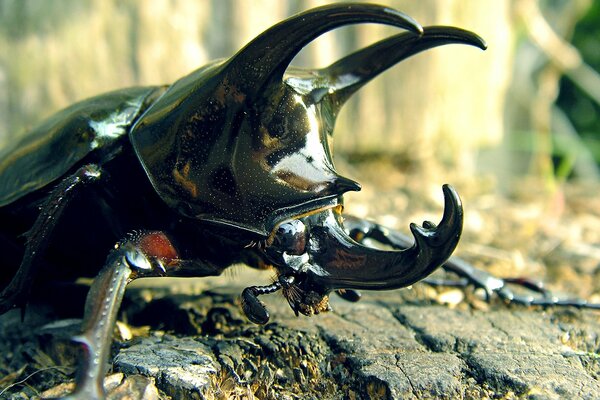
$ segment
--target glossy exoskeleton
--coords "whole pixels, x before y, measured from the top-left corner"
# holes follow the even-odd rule
[[[71,279],[81,276],[95,276],[87,298],[82,333],[75,339],[83,345],[85,355],[72,398],[103,398],[103,382],[114,323],[127,283],[140,277],[218,275],[235,263],[276,270],[277,278],[271,285],[247,287],[242,294],[243,310],[251,321],[264,325],[270,316],[257,296],[281,290],[295,313],[316,314],[329,309],[328,294],[335,290],[348,300],[356,300],[360,289],[380,290],[402,288],[424,279],[449,259],[461,236],[463,213],[459,195],[447,184],[442,188],[446,206],[440,224],[411,225],[412,239],[363,220],[342,217],[342,194],[360,189],[359,184],[336,173],[330,148],[336,116],[344,102],[370,79],[409,56],[439,45],[459,43],[485,48],[483,40],[471,32],[451,27],[422,27],[411,18],[387,7],[367,4],[336,4],[313,9],[285,20],[262,33],[231,58],[206,65],[169,86],[128,88],[85,100],[58,113],[0,153],[0,240],[5,288],[0,294],[0,313],[26,304],[33,288],[45,279]],[[368,22],[391,25],[409,30],[376,43],[319,70],[299,70],[288,65],[306,44],[325,32],[344,25]],[[482,288],[503,294],[503,282],[452,259],[443,266]],[[378,250],[359,243],[369,236],[397,250]]]

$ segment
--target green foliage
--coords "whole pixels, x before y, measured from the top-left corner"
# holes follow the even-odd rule
[[[569,78],[563,77],[560,86],[560,93],[557,104],[568,116],[577,131],[582,137],[583,142],[587,145],[598,163],[600,163],[600,105],[574,84]],[[573,45],[578,48],[585,62],[596,71],[600,71],[600,2],[594,1],[585,15],[576,26],[572,40]]]

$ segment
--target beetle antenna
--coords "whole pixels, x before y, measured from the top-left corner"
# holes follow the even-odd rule
[[[241,296],[241,303],[243,311],[249,320],[257,324],[263,325],[267,323],[270,317],[265,305],[265,304],[258,299],[258,295],[271,294],[283,288],[279,280],[269,285],[261,286],[251,286],[244,289]]]

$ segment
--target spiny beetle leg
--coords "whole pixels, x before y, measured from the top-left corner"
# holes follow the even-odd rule
[[[46,200],[42,205],[40,212],[33,226],[28,232],[24,255],[19,268],[12,280],[0,294],[0,315],[14,307],[22,307],[22,313],[29,297],[31,286],[37,274],[37,267],[43,264],[42,261],[56,225],[70,201],[89,183],[98,181],[102,176],[102,170],[95,164],[89,164],[81,167],[76,172],[60,181],[52,190]]]
[[[206,276],[219,274],[221,269],[211,265],[199,263],[193,260],[181,260],[176,248],[165,233],[160,231],[135,232],[117,245],[107,258],[105,266],[94,280],[87,296],[81,334],[73,339],[83,345],[84,355],[77,375],[75,392],[66,398],[71,400],[104,399],[103,381],[107,366],[116,316],[123,298],[126,285],[137,278],[171,276]]]
[[[554,307],[558,306],[600,310],[600,303],[591,303],[586,300],[578,298],[559,298],[553,295],[547,289],[530,286],[530,282],[524,282],[520,279],[511,279],[511,284],[519,285],[535,293],[531,295],[522,295],[514,293],[507,285],[497,291],[498,296],[506,302],[508,303],[529,306]],[[538,295],[542,292],[542,296]]]
[[[87,297],[81,334],[74,337],[74,341],[81,343],[83,348],[83,356],[80,361],[80,365],[77,372],[75,392],[65,398],[71,400],[96,399],[105,399],[103,381],[105,376],[112,338],[112,332],[120,305],[124,294],[125,288],[133,272],[127,254],[131,250],[124,245],[109,255],[106,265],[94,280]]]
[[[83,347],[83,355],[76,380],[76,391],[66,398],[76,400],[89,399],[104,399],[103,379],[106,372],[116,318],[127,284],[136,278],[154,276],[169,276],[169,264],[173,264],[177,254],[164,233],[160,232],[135,233],[129,239],[118,244],[108,257],[105,266],[94,280],[90,288],[86,301],[81,334],[75,337],[74,341],[81,343]]]
[[[518,304],[527,306],[534,305],[546,307],[551,306],[562,306],[591,309],[600,309],[600,304],[587,302],[586,300],[576,298],[562,299],[552,295],[541,283],[527,278],[499,278],[474,267],[461,258],[453,256],[441,267],[444,271],[456,274],[460,278],[455,280],[437,279],[429,277],[421,281],[433,286],[443,286],[466,287],[471,285],[478,289],[483,289],[487,301],[490,301],[494,293],[503,300],[508,303]],[[378,224],[347,215],[344,221],[345,228],[354,240],[361,242],[367,239],[372,239],[382,244],[390,246],[396,249],[404,249],[412,246],[412,240],[407,236],[397,231],[391,230]],[[518,286],[530,291],[531,295],[520,295],[511,290],[510,285]]]
[[[495,293],[501,299],[507,303],[527,306],[558,307],[572,307],[590,309],[600,309],[600,304],[595,303],[591,303],[585,300],[576,298],[559,298],[543,287],[542,283],[526,278],[498,278],[484,271],[474,267],[458,257],[453,257],[442,267],[448,272],[452,272],[460,277],[454,286],[459,286],[464,287],[472,285],[477,289],[483,289],[486,295],[486,300],[490,300],[491,296]],[[516,293],[511,289],[510,285],[520,287],[530,293],[528,294],[520,294]],[[443,285],[449,283],[444,281],[425,280],[425,283],[436,286]]]
[[[516,278],[504,278],[505,283],[510,284],[518,285],[523,287],[534,292],[540,293],[545,297],[550,297],[551,295],[549,291],[545,288],[543,282],[530,279],[526,277],[520,277]]]
[[[483,289],[485,295],[486,301],[490,301],[493,294],[505,286],[505,281],[490,274],[480,269],[475,268],[463,259],[456,257],[452,257],[442,268],[447,272],[451,272],[457,275],[460,279],[456,281],[447,280],[425,279],[424,282],[432,286],[443,286],[466,287],[471,285],[478,289]]]

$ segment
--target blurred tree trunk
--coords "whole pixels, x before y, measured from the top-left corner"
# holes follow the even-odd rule
[[[253,37],[288,15],[329,2],[313,0],[262,0],[253,2],[228,0],[156,0],[149,2],[133,0],[57,0],[50,2],[31,0],[3,0],[0,4],[0,106],[0,146],[53,112],[77,100],[121,87],[172,82],[212,59],[231,55]],[[380,152],[404,155],[410,160],[424,164],[439,156],[449,165],[471,168],[475,147],[498,143],[502,135],[504,95],[511,69],[512,44],[509,2],[453,1],[428,1],[388,0],[383,3],[404,11],[425,25],[439,24],[454,25],[476,31],[488,41],[490,48],[486,53],[463,46],[451,46],[429,52],[387,72],[364,88],[340,116],[336,132],[336,148],[348,152]],[[326,35],[299,56],[294,63],[306,66],[324,66],[360,47],[398,31],[388,27],[369,25],[341,29]]]

